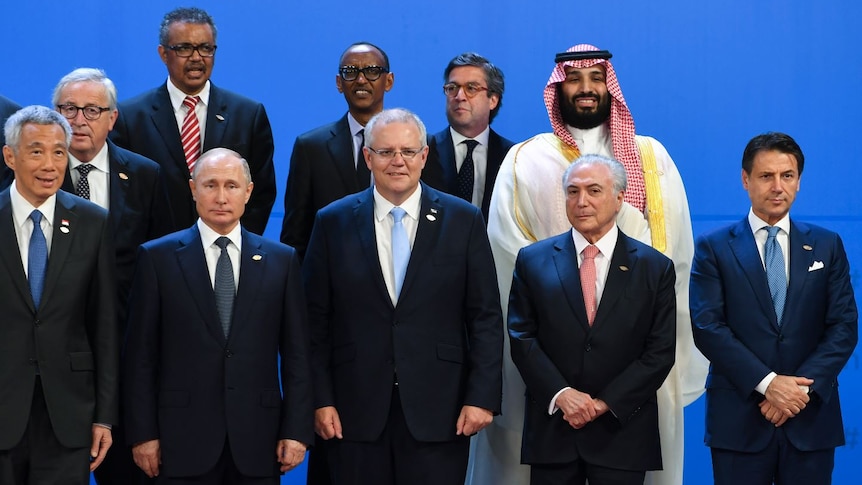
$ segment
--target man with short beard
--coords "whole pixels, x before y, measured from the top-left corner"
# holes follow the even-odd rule
[[[673,260],[676,272],[677,326],[676,363],[657,394],[664,471],[647,472],[646,484],[682,484],[683,428],[683,406],[693,401],[702,393],[707,369],[706,361],[693,345],[688,308],[688,283],[693,250],[692,231],[686,195],[679,172],[664,147],[652,137],[636,136],[633,119],[624,99],[610,59],[611,53],[582,43],[556,55],[556,64],[543,93],[553,132],[540,134],[512,147],[500,168],[491,201],[488,229],[503,298],[508,298],[516,256],[522,247],[569,230],[571,225],[566,215],[565,197],[557,188],[567,167],[582,154],[595,154],[619,160],[625,167],[629,183],[616,223],[628,235],[657,249]],[[518,465],[524,414],[524,383],[510,359],[504,360],[504,393],[503,414],[477,436],[471,469],[472,485],[519,485],[529,483],[529,467]]]

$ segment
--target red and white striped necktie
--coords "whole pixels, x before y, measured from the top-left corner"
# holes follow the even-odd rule
[[[588,318],[589,325],[592,326],[596,315],[597,307],[596,291],[597,275],[595,263],[595,259],[600,251],[595,245],[588,245],[583,251],[583,260],[580,267],[580,274],[582,289],[586,311]]]
[[[200,96],[186,96],[182,104],[187,107],[187,112],[183,121],[181,133],[181,141],[188,168],[190,173],[193,171],[195,164],[201,153],[201,137],[199,121],[195,112],[195,107],[200,100]]]

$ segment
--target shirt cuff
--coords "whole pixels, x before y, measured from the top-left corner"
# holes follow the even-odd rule
[[[550,402],[548,409],[548,414],[552,415],[559,409],[555,404],[557,399],[563,392],[567,390],[572,389],[571,387],[565,387],[559,391],[555,394]]]
[[[766,376],[764,377],[756,387],[755,390],[765,396],[766,391],[769,385],[772,381],[777,375],[775,372],[771,372]]]
[[[111,424],[101,423],[93,423],[94,426],[97,426],[105,428],[109,430],[113,429]]]

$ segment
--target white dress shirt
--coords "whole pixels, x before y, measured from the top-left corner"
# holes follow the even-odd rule
[[[107,142],[89,163],[93,168],[89,173],[87,178],[90,188],[90,200],[105,209],[109,211],[109,175],[110,171],[109,167],[108,150]],[[80,173],[76,168],[84,162],[79,161],[71,152],[68,154],[70,167],[69,171],[73,188],[77,189],[77,184],[81,177]]]
[[[179,132],[182,133],[182,125],[188,110],[183,103],[187,94],[183,92],[173,84],[169,77],[167,83],[167,88],[176,119]],[[201,98],[194,109],[197,116],[200,129],[201,147],[203,147],[205,138],[207,119],[207,108],[209,104],[209,100],[211,84],[208,80],[199,94],[193,95]]]
[[[38,209],[42,214],[40,226],[45,237],[48,251],[49,259],[52,245],[54,216],[56,204],[56,194],[52,195],[38,207],[32,206],[17,190],[17,179],[10,187],[10,201],[12,209],[13,225],[15,230],[21,259],[25,275],[29,278],[28,270],[29,254],[29,245],[34,226],[30,218],[32,211]]]
[[[453,141],[455,153],[456,170],[460,171],[467,153],[467,145],[462,142],[468,140],[476,140],[478,144],[473,151],[474,178],[473,191],[471,202],[474,206],[481,207],[484,196],[487,172],[488,144],[490,127],[488,127],[478,135],[472,138],[465,137],[450,126],[450,134]]]
[[[216,245],[215,241],[223,235],[218,233],[209,227],[199,218],[197,222],[211,283],[214,289],[217,262],[221,254],[221,248]],[[237,224],[226,236],[230,239],[231,243],[227,246],[227,250],[230,257],[233,270],[235,292],[239,285],[240,267],[241,247],[242,243],[241,232],[241,225]]]
[[[397,297],[395,293],[394,276],[394,268],[392,262],[392,254],[391,233],[394,222],[390,212],[394,205],[383,197],[375,187],[373,191],[374,199],[374,225],[378,256],[385,283],[393,305],[397,304]],[[421,207],[421,185],[399,206],[407,213],[401,221],[407,233],[411,251],[414,244]]]

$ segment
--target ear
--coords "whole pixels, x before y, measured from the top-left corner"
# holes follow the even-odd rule
[[[195,196],[195,192],[196,188],[195,182],[193,178],[190,178],[189,181],[189,185],[193,200],[196,200]]]
[[[160,45],[158,47],[158,52],[161,59],[164,64],[167,64],[167,50],[164,46]]]
[[[245,195],[245,203],[247,204],[250,199],[254,186],[254,182],[250,182],[247,187]]]
[[[746,191],[749,189],[749,174],[744,170],[746,169],[742,169],[741,174],[742,185]]]
[[[386,76],[385,87],[385,91],[387,92],[391,90],[393,86],[394,82],[394,73],[389,72]]]
[[[8,168],[14,171],[15,169],[14,151],[12,149],[9,145],[4,145],[2,149],[3,154],[6,165]]]
[[[119,110],[115,109],[111,111],[109,119],[109,132],[112,130],[118,117],[118,111]]]
[[[496,93],[489,95],[490,101],[490,110],[493,111],[498,106],[500,97],[497,93]]]
[[[341,76],[337,73],[335,77],[336,82],[336,86],[339,93],[344,93],[343,89]]]

